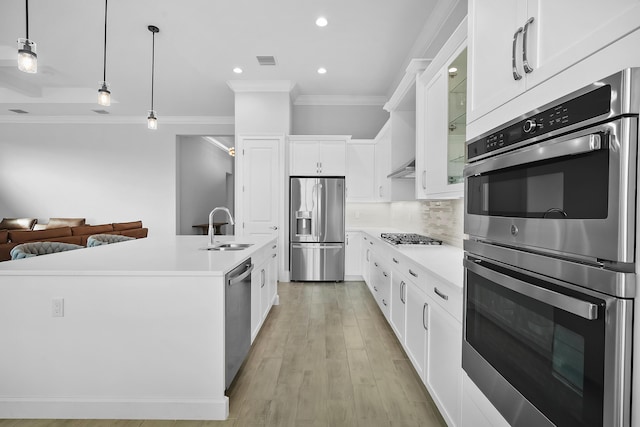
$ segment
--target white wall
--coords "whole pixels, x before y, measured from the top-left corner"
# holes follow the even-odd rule
[[[0,124],[0,217],[36,217],[43,220],[53,217],[86,217],[88,223],[97,224],[124,221],[142,220],[150,234],[176,234],[176,135],[190,135],[233,134],[233,125],[191,125],[167,124],[159,120],[158,131],[149,131],[142,119],[141,124],[34,124],[30,123]]]
[[[235,97],[235,123],[236,135],[252,135],[289,134],[291,129],[291,108],[290,96],[289,92],[236,92]]]
[[[351,135],[355,139],[370,139],[374,138],[389,118],[389,113],[383,110],[381,106],[326,106],[294,105],[292,110],[293,120],[293,128],[292,133],[298,135]]]
[[[226,206],[233,212],[233,206],[227,206],[227,184],[226,179],[228,174],[233,174],[234,158],[202,137],[198,136],[180,136],[178,140],[178,172],[178,234],[200,234],[202,230],[193,228],[193,225],[207,223],[209,211],[218,206]],[[222,231],[226,233],[232,230],[230,226],[225,226]],[[221,221],[222,217],[216,216],[215,220]]]

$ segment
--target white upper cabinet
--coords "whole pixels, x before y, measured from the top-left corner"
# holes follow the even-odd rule
[[[348,136],[289,136],[290,148],[290,175],[295,176],[345,176],[346,170],[346,142],[351,138]]]
[[[468,122],[472,122],[524,92],[552,77],[640,27],[640,0],[615,0],[604,2],[600,0],[470,0],[468,13],[469,21],[469,65],[470,73]]]
[[[462,174],[465,158],[467,96],[467,75],[466,22],[464,20],[436,56],[431,64],[417,80],[416,170],[415,193],[417,199],[443,199],[463,197],[464,189]]]
[[[352,202],[373,201],[375,197],[375,176],[376,154],[376,147],[373,140],[352,140],[347,144],[346,153],[347,164],[346,167],[346,202]]]

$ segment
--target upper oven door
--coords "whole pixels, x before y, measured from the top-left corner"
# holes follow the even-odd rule
[[[573,258],[628,263],[634,262],[636,170],[637,117],[623,118],[529,146],[470,164],[465,169],[465,211],[464,232],[477,238],[546,253],[558,254]]]

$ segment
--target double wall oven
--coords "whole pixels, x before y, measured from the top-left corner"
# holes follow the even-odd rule
[[[640,69],[626,69],[518,118],[493,131],[467,142],[468,164],[465,168],[465,210],[464,231],[469,237],[465,242],[465,306],[463,356],[463,369],[512,426],[629,426],[633,298],[636,294],[635,275],[636,200],[638,128],[638,112],[640,108]]]

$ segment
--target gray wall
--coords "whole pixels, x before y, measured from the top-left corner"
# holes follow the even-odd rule
[[[218,206],[226,206],[228,202],[227,185],[227,174],[233,174],[233,158],[202,137],[198,136],[179,136],[177,153],[178,201],[178,235],[200,234],[201,230],[192,228],[193,225],[207,223],[209,211]],[[222,231],[227,232],[231,231],[231,226],[224,226]],[[221,221],[223,217],[217,214],[215,220]],[[233,214],[233,205],[228,207]]]
[[[293,105],[293,111],[292,134],[297,135],[352,135],[352,139],[373,139],[389,118],[389,113],[383,110],[381,106],[339,106]]]

